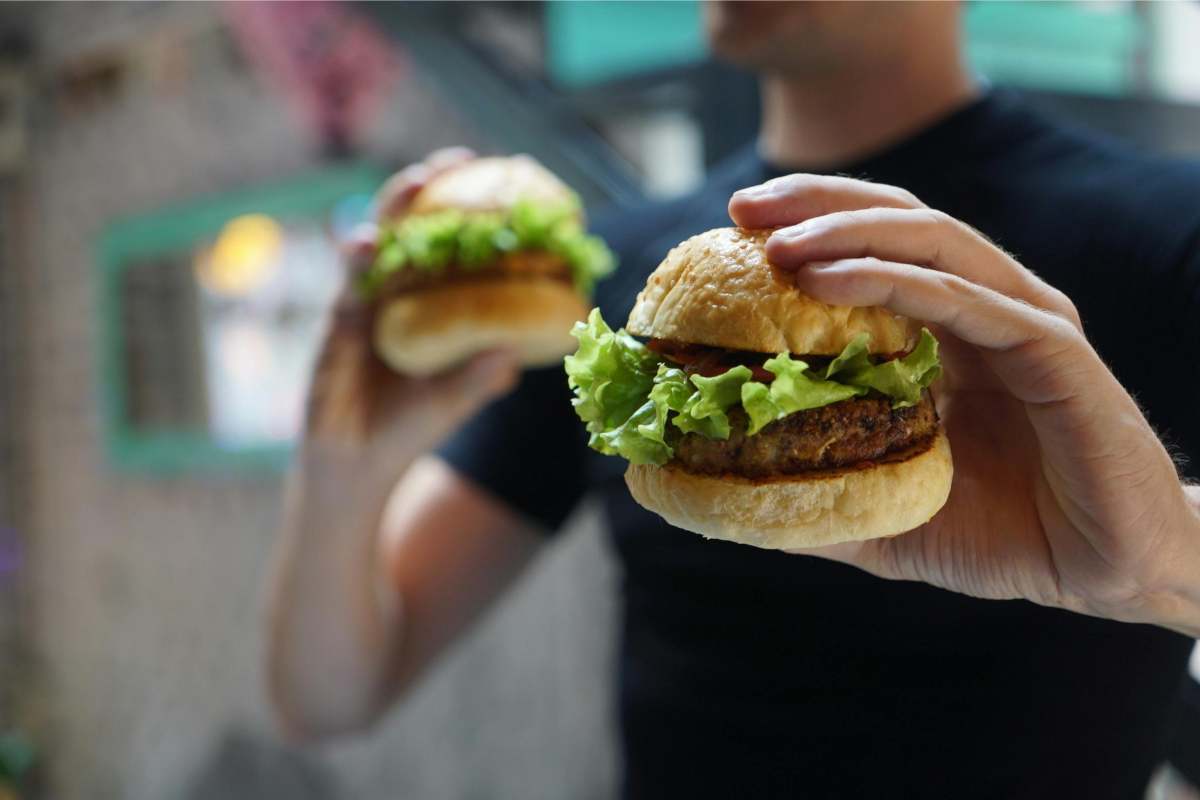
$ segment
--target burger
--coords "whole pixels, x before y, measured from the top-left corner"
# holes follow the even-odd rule
[[[634,499],[675,526],[710,537],[768,548],[801,548],[898,535],[927,522],[947,501],[953,472],[950,448],[927,387],[942,375],[935,338],[917,322],[882,309],[832,306],[810,298],[797,288],[793,275],[770,264],[763,249],[772,231],[723,228],[696,235],[671,251],[638,295],[625,329],[613,331],[595,309],[572,329],[579,350],[564,360],[576,412],[587,424],[592,449],[629,459],[625,478]]]
[[[616,262],[600,238],[587,234],[580,199],[571,189],[539,163],[528,156],[481,158],[442,172],[421,189],[400,217],[381,222],[375,263],[360,277],[359,291],[377,305],[373,335],[376,352],[396,372],[424,376],[443,371],[486,349],[506,347],[516,351],[525,367],[554,365],[575,348],[569,333],[572,323],[587,314],[594,282],[610,273]]]

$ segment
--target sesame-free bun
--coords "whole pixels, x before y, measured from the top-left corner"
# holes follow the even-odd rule
[[[377,314],[373,336],[376,352],[393,370],[410,375],[430,375],[456,366],[487,349],[509,348],[517,352],[524,367],[540,367],[560,363],[564,356],[574,351],[578,342],[568,334],[576,321],[585,319],[591,307],[569,282],[530,273],[528,253],[503,255],[493,267],[509,277],[488,278],[455,277],[417,291],[405,292],[385,301]],[[469,214],[509,211],[520,199],[547,205],[574,201],[574,193],[566,184],[530,156],[479,158],[440,172],[421,189],[402,213],[405,217],[453,209]]]
[[[457,209],[465,213],[507,211],[520,199],[542,204],[552,204],[571,201],[575,195],[569,187],[532,157],[520,155],[508,157],[490,157],[477,159],[449,169],[430,180],[417,194],[404,212],[405,216],[430,213],[450,209]]]
[[[431,375],[448,369],[487,349],[510,348],[517,352],[524,367],[542,367],[562,362],[562,358],[576,349],[577,342],[569,333],[575,322],[586,318],[590,308],[568,282],[552,279],[508,279],[460,281],[399,296],[385,303],[376,317],[374,332],[375,350],[392,369],[410,375]]]
[[[876,355],[912,349],[920,338],[921,324],[877,307],[859,308],[829,305],[808,297],[797,288],[792,273],[770,265],[763,248],[772,231],[721,227],[692,237],[671,250],[639,294],[626,326],[631,334],[686,343],[774,354],[789,350],[794,355],[837,355],[858,335],[869,332],[868,352]]]
[[[673,525],[705,536],[770,549],[805,548],[898,535],[928,522],[944,505],[950,490],[953,471],[949,442],[940,427],[932,445],[920,450],[891,454],[867,466],[820,470],[768,480],[753,480],[734,475],[714,476],[691,472],[674,460],[661,467],[650,464],[630,465],[624,477],[635,500]]]

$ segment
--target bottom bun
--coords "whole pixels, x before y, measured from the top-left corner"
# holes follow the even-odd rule
[[[635,500],[645,508],[662,516],[670,524],[705,536],[771,549],[805,548],[898,535],[926,523],[942,508],[950,492],[953,470],[950,447],[942,427],[931,444],[887,456],[867,468],[856,467],[822,470],[777,479],[753,480],[734,475],[714,476],[692,472],[673,461],[662,467],[631,464],[624,477]]]
[[[575,350],[577,342],[569,333],[575,322],[586,318],[590,308],[568,282],[548,279],[497,279],[465,281],[403,295],[389,301],[376,318],[374,337],[376,351],[393,370],[410,375],[436,374],[463,362],[481,351],[498,348],[515,349],[525,367],[550,366]]]

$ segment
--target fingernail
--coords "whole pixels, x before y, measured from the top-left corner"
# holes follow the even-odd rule
[[[755,199],[764,197],[770,194],[770,189],[765,185],[757,185],[738,190],[734,195]]]
[[[793,242],[801,238],[810,231],[804,224],[778,229],[773,233],[771,238],[776,238],[783,241],[789,242]]]
[[[837,263],[833,261],[814,261],[812,262],[808,262],[802,266],[807,269],[814,270],[821,270],[831,268]]]

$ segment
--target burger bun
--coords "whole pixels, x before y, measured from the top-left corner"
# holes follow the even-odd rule
[[[771,229],[719,228],[694,236],[672,249],[639,294],[626,328],[634,335],[702,345],[773,354],[787,351],[797,355],[837,355],[860,334],[868,334],[868,353],[887,354],[912,349],[920,338],[921,323],[877,307],[834,306],[815,300],[798,289],[794,274],[770,264],[764,251]]]
[[[458,365],[481,351],[504,348],[516,351],[524,367],[535,368],[561,363],[562,358],[575,350],[577,343],[569,332],[576,321],[586,318],[589,307],[569,282],[551,279],[500,279],[463,281],[399,296],[385,303],[376,316],[373,335],[376,352],[395,372],[417,376],[436,374]]]
[[[661,467],[650,464],[631,464],[624,477],[635,501],[675,526],[704,536],[770,549],[808,548],[898,535],[925,524],[944,506],[950,491],[953,471],[949,442],[940,426],[933,442],[912,451],[890,454],[877,462],[845,468],[818,470],[766,480],[753,480],[730,474],[716,476],[691,472],[674,460]]]

